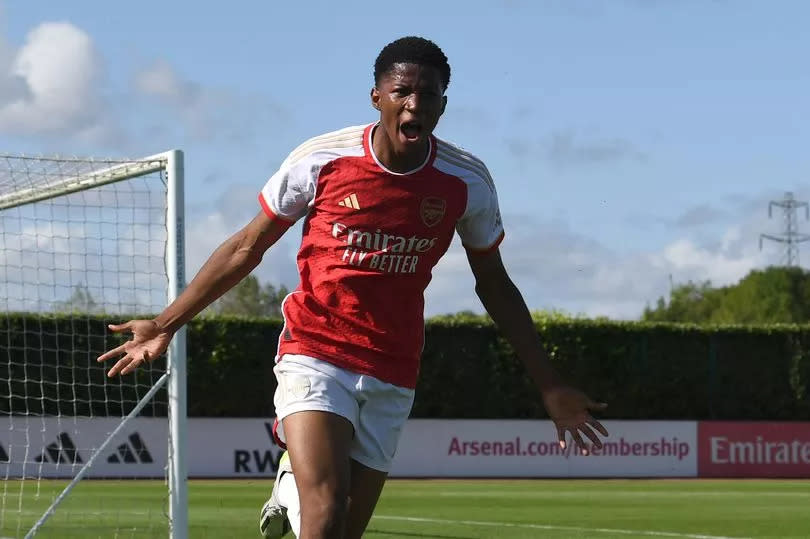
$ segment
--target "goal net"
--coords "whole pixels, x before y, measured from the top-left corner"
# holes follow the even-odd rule
[[[0,155],[0,476],[0,537],[187,537],[186,475],[182,452],[185,433],[185,330],[177,332],[166,355],[130,375],[108,378],[105,374],[115,361],[100,365],[95,358],[129,338],[109,331],[106,325],[155,315],[177,296],[183,284],[183,225],[182,152],[173,151],[139,160],[70,159]]]

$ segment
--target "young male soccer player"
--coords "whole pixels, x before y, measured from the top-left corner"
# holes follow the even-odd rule
[[[288,448],[300,511],[299,538],[361,538],[379,497],[412,404],[423,342],[423,293],[431,277],[431,272],[457,232],[466,250],[480,300],[525,365],[537,385],[563,445],[568,432],[576,445],[584,447],[582,434],[601,448],[598,433],[608,434],[588,411],[605,407],[562,382],[549,363],[523,299],[504,268],[498,249],[504,234],[494,184],[484,163],[469,153],[431,135],[445,107],[450,68],[441,49],[423,38],[405,37],[384,46],[375,63],[371,102],[380,119],[372,125],[352,127],[310,139],[293,151],[259,193],[260,211],[251,222],[217,248],[182,294],[153,320],[135,320],[109,328],[133,333],[131,340],[99,357],[99,361],[121,356],[108,375],[126,374],[163,353],[176,330],[245,277],[259,264],[263,255],[297,219],[305,218],[298,263],[301,284],[283,301],[284,324],[276,357],[278,438]]]

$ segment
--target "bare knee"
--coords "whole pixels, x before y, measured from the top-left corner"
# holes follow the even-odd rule
[[[312,488],[300,490],[301,516],[301,539],[343,539],[348,511],[348,490],[344,488],[337,488],[327,485],[320,485]]]

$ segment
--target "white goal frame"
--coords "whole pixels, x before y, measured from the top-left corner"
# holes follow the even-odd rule
[[[166,265],[168,288],[167,304],[173,302],[185,286],[184,221],[184,166],[183,151],[172,150],[144,158],[122,163],[82,176],[60,178],[50,183],[0,196],[0,210],[16,207],[160,171],[166,172],[167,202],[166,224],[167,230]],[[188,539],[188,509],[186,449],[187,445],[186,330],[184,326],[175,333],[167,351],[167,371],[93,454],[27,534],[25,538],[34,536],[60,503],[91,468],[98,457],[117,434],[149,401],[162,385],[168,384],[168,413],[169,427],[168,470],[169,505],[169,535],[171,539]],[[25,159],[25,156],[7,154],[0,157]]]

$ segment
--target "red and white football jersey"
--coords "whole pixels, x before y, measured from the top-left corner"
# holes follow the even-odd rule
[[[424,338],[424,292],[431,279],[432,269],[449,246],[456,231],[467,250],[486,251],[496,248],[504,236],[495,187],[483,161],[453,145],[431,136],[429,156],[421,167],[405,174],[388,171],[377,159],[370,144],[374,124],[348,128],[310,139],[292,152],[262,189],[258,198],[267,216],[290,224],[305,217],[302,241],[297,259],[301,284],[281,304],[285,323],[280,339],[277,360],[284,354],[301,354],[315,357],[352,371],[408,388],[415,388]]]

